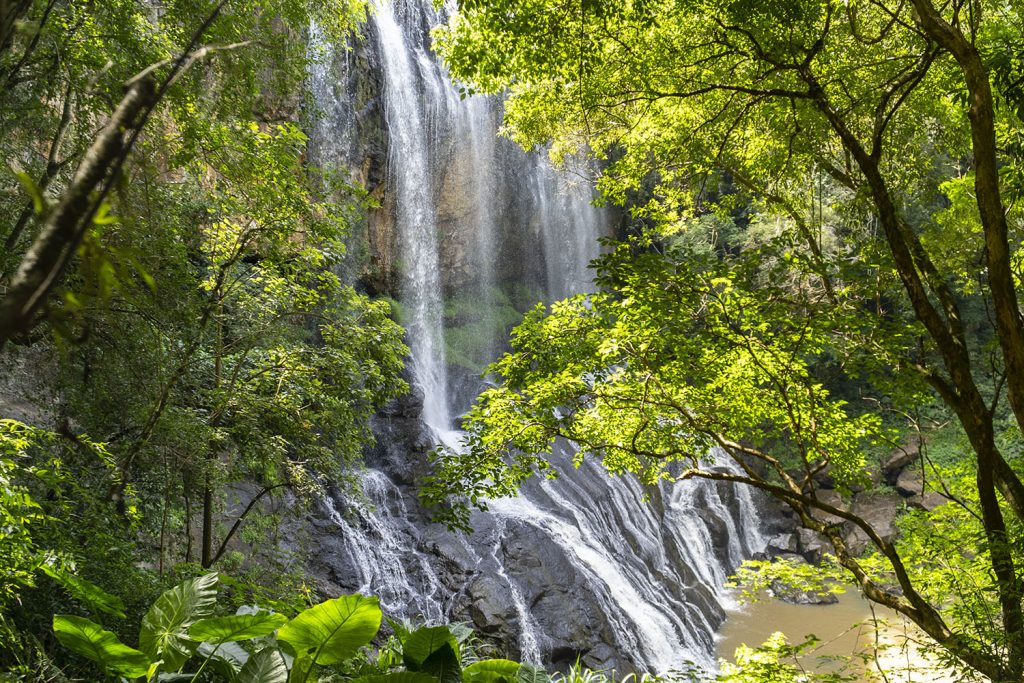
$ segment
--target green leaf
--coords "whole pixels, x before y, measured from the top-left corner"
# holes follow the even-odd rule
[[[406,665],[413,670],[420,670],[428,658],[446,645],[454,652],[458,652],[459,646],[455,637],[447,626],[421,628],[411,633],[403,642],[403,655]]]
[[[436,683],[436,679],[428,674],[408,671],[399,671],[383,674],[367,675],[352,680],[351,683]]]
[[[278,631],[278,639],[292,646],[299,657],[310,656],[316,664],[329,664],[339,662],[352,656],[363,646],[369,643],[378,632],[382,618],[378,598],[356,594],[341,597],[321,603],[303,611]]]
[[[461,679],[458,641],[447,626],[421,628],[409,635],[403,644],[403,658],[406,665],[410,670],[432,674],[440,683],[458,683]]]
[[[288,678],[288,683],[307,683],[312,669],[314,665],[313,660],[309,657],[296,657],[293,661]]]
[[[284,615],[263,611],[253,614],[243,614],[230,616],[206,618],[195,622],[188,630],[188,634],[191,639],[198,641],[209,641],[216,643],[245,640],[265,636],[270,634],[289,620]]]
[[[283,655],[275,647],[266,647],[250,657],[238,674],[238,683],[288,683],[288,668]]]
[[[166,671],[178,671],[194,653],[197,643],[188,636],[188,628],[195,622],[210,613],[215,603],[218,576],[215,572],[183,582],[163,593],[151,607],[143,619],[140,635],[140,648],[154,659],[163,659]]]
[[[466,667],[462,673],[462,680],[466,683],[516,683],[521,666],[518,662],[505,659],[489,659],[476,662]]]
[[[58,641],[68,648],[100,664],[105,670],[114,672],[130,678],[146,676],[150,667],[150,660],[145,654],[122,643],[114,633],[103,629],[100,625],[86,618],[67,615],[55,615],[53,619],[53,629]]]
[[[96,225],[106,225],[114,223],[118,220],[116,217],[110,213],[110,205],[104,201],[98,208],[93,218],[93,223]]]
[[[233,680],[240,670],[247,662],[250,657],[249,653],[235,642],[226,642],[215,644],[204,640],[196,649],[196,656],[210,660],[209,665],[224,678]]]
[[[57,582],[73,597],[95,611],[123,618],[125,617],[123,601],[118,597],[107,593],[94,584],[73,574],[64,567],[59,567],[48,564],[42,564],[39,569]]]
[[[516,678],[519,683],[550,683],[551,679],[549,675],[545,669],[526,663],[520,665]]]
[[[429,656],[422,666],[422,671],[434,675],[440,683],[461,683],[461,667],[457,649],[447,642]]]

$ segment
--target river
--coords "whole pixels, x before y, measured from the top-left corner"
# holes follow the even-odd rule
[[[717,648],[719,658],[732,659],[735,649],[743,644],[755,645],[765,642],[776,630],[784,633],[790,643],[799,643],[812,634],[820,641],[799,656],[800,667],[809,672],[841,671],[858,679],[908,683],[945,683],[959,680],[953,673],[936,664],[934,659],[924,655],[917,643],[922,635],[907,619],[886,608],[870,604],[854,587],[839,596],[838,603],[830,605],[797,605],[770,598],[747,604],[738,604],[729,610],[728,617],[719,633]],[[877,656],[872,654],[877,644]]]

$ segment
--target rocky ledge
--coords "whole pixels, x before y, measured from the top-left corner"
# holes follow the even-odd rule
[[[942,492],[929,488],[923,469],[923,459],[917,445],[906,445],[894,452],[877,470],[870,473],[870,488],[853,486],[845,492],[840,489],[827,469],[815,477],[815,495],[830,506],[856,514],[873,527],[883,540],[892,541],[898,537],[899,531],[896,521],[901,512],[909,508],[931,511],[949,500]],[[795,514],[787,508],[782,508],[782,514],[789,519],[792,527],[775,535],[770,539],[767,551],[768,556],[817,564],[831,549],[830,543],[820,534],[800,526]],[[841,526],[844,541],[855,556],[869,551],[870,541],[864,531],[851,522],[833,515],[819,513],[818,519]],[[773,591],[780,600],[796,604],[833,604],[838,601],[834,595],[793,589],[781,586],[773,586]]]

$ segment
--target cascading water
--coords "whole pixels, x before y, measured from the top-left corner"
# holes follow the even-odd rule
[[[409,50],[389,4],[376,4],[374,13],[385,77],[385,110],[390,137],[389,156],[390,177],[396,190],[397,220],[404,249],[404,277],[401,299],[408,312],[407,325],[414,378],[424,392],[423,419],[431,426],[449,428],[450,416],[447,404],[448,390],[443,340],[443,308],[432,169],[428,133],[438,117],[422,107],[421,86],[427,83],[435,96],[427,100],[438,107],[442,100],[437,95],[441,88],[432,66],[422,55]],[[417,78],[417,67],[425,77]]]
[[[471,620],[480,631],[508,645],[511,655],[560,667],[575,663],[629,670],[665,671],[689,661],[713,667],[714,634],[723,617],[725,576],[744,558],[763,550],[765,543],[749,520],[756,518],[750,494],[703,480],[645,490],[634,479],[611,479],[592,461],[573,471],[571,445],[561,443],[555,456],[566,473],[560,479],[529,482],[518,498],[492,502],[491,512],[474,515],[471,536],[454,535],[433,523],[415,500],[415,481],[422,472],[422,453],[440,443],[459,448],[451,418],[465,408],[480,384],[472,378],[501,348],[510,309],[586,291],[592,286],[586,264],[599,254],[598,236],[609,233],[613,217],[592,205],[593,188],[576,176],[553,169],[543,155],[524,153],[497,135],[501,101],[472,97],[462,99],[428,46],[427,29],[443,20],[429,0],[378,0],[356,59],[347,53],[310,75],[311,88],[324,113],[314,132],[318,160],[352,168],[370,186],[375,163],[383,166],[375,192],[383,207],[371,220],[371,244],[395,252],[380,262],[391,263],[411,353],[411,374],[418,396],[387,409],[377,420],[378,443],[364,478],[365,501],[338,498],[327,502],[328,520],[314,568],[340,589],[378,593],[389,615]],[[386,151],[359,148],[361,138],[386,137]],[[348,87],[341,93],[329,76],[332,70]]]

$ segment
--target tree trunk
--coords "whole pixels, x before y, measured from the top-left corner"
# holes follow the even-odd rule
[[[201,534],[201,566],[208,569],[213,563],[213,491],[210,482],[209,474],[207,474],[206,484],[204,488],[203,503],[203,516]]]

